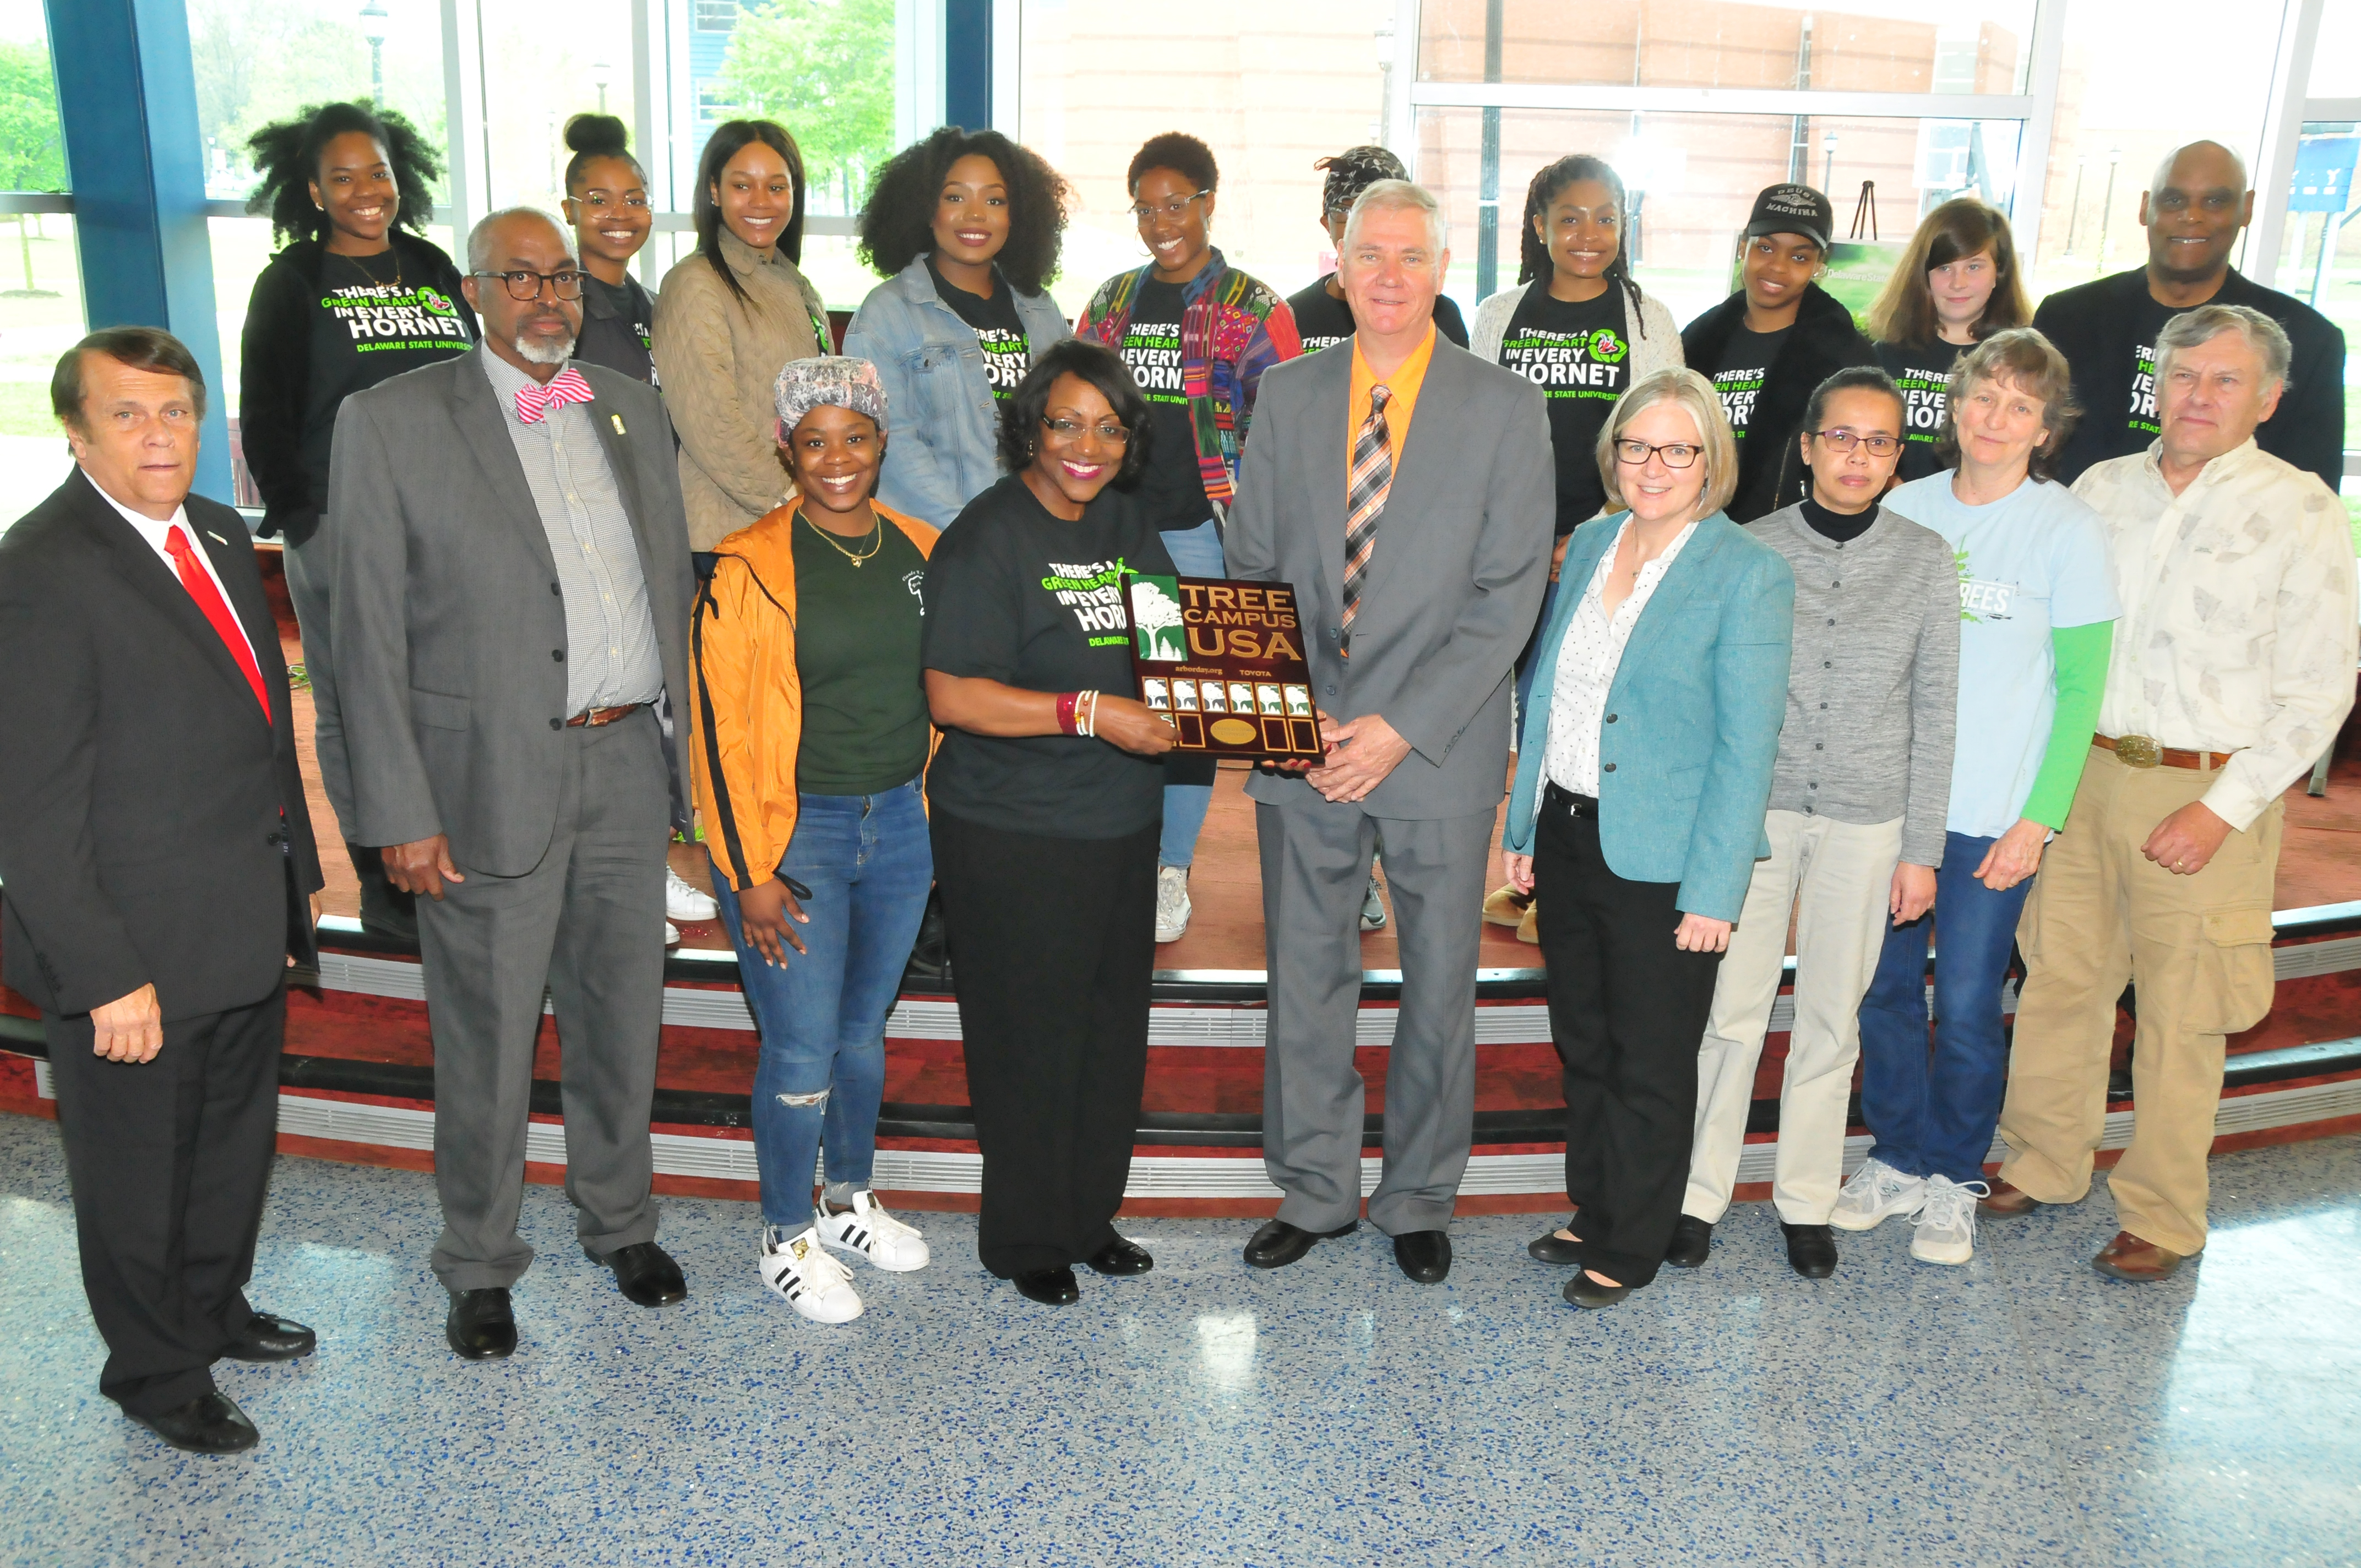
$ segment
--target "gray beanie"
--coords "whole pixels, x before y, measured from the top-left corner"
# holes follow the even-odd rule
[[[774,384],[774,405],[783,430],[791,433],[807,414],[820,406],[839,406],[867,416],[883,431],[887,423],[886,397],[875,367],[866,359],[825,356],[791,361],[779,372]]]

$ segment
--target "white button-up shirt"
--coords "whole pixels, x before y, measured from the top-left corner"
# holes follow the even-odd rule
[[[179,569],[169,550],[168,536],[173,527],[182,528],[196,560],[201,563],[224,604],[231,607],[231,615],[245,638],[250,656],[256,656],[251,633],[247,632],[193,524],[189,521],[184,506],[176,509],[172,518],[159,522],[122,504],[92,480],[92,487],[134,529],[156,554],[176,585],[181,583]],[[251,549],[250,540],[238,541]]]
[[[1633,590],[1610,618],[1604,610],[1602,590],[1634,520],[1627,516],[1587,583],[1562,643],[1555,669],[1542,779],[1574,794],[1594,797],[1599,793],[1600,734],[1607,700],[1631,632],[1659,583],[1695,532],[1697,522],[1688,523],[1660,555],[1641,568]]]
[[[2096,465],[2078,480],[2074,492],[2098,511],[2111,538],[2122,614],[2116,622],[2098,729],[2106,736],[2142,735],[2178,750],[2235,751],[2203,799],[2234,829],[2244,830],[2331,746],[2356,696],[2356,563],[2345,507],[2317,477],[2261,451],[2252,439],[2212,462],[2176,497],[2160,474],[2159,448]]]

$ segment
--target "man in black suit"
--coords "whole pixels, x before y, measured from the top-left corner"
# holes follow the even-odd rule
[[[297,762],[288,685],[276,627],[242,520],[231,509],[191,494],[206,388],[185,346],[153,328],[93,332],[60,361],[50,391],[79,469],[0,540],[0,978],[41,1008],[74,1202],[86,1296],[108,1351],[100,1390],[176,1448],[208,1453],[252,1448],[259,1434],[210,1373],[214,1360],[286,1361],[313,1349],[312,1330],[254,1310],[246,1298],[275,1139],[286,967],[312,956],[321,875]]]

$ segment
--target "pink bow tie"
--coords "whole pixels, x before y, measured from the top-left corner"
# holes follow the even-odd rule
[[[587,403],[594,400],[593,390],[577,368],[568,367],[544,384],[530,382],[517,391],[515,399],[519,422],[527,424],[542,422],[552,408],[570,403]]]

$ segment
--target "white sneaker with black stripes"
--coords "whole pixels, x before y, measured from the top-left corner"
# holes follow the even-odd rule
[[[818,1233],[826,1245],[862,1254],[876,1267],[888,1272],[910,1272],[925,1267],[930,1259],[929,1248],[919,1231],[888,1214],[870,1190],[854,1192],[851,1210],[829,1213],[824,1201],[814,1212]]]
[[[767,1288],[788,1302],[799,1315],[812,1321],[831,1324],[846,1322],[861,1315],[864,1306],[851,1283],[851,1272],[822,1247],[818,1231],[809,1229],[779,1240],[775,1227],[765,1227],[758,1262],[761,1277]]]

